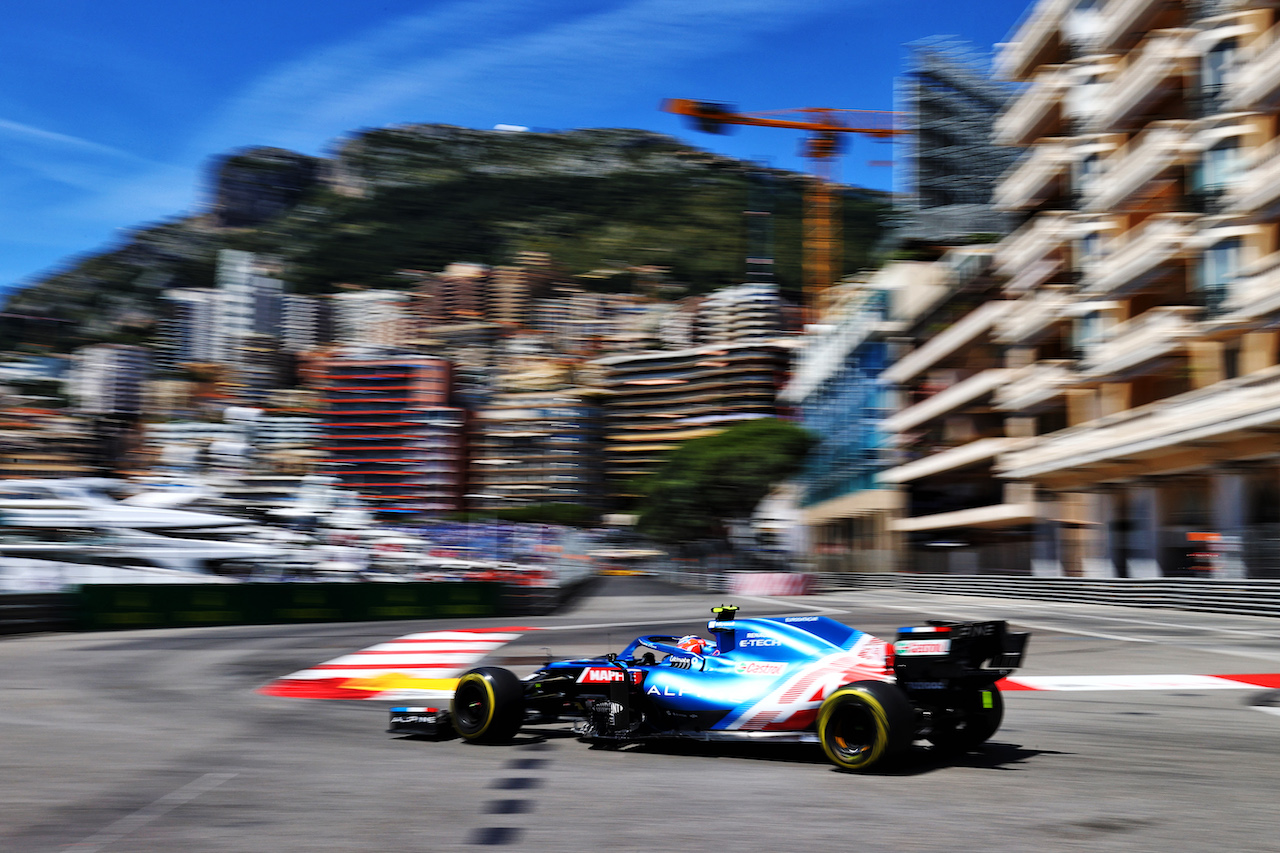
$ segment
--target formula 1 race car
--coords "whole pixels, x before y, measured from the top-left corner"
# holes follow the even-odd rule
[[[464,739],[477,742],[509,742],[525,723],[574,718],[576,731],[587,740],[618,744],[660,738],[817,742],[836,766],[853,772],[883,766],[920,738],[946,750],[967,750],[982,744],[996,732],[1003,718],[1003,703],[995,682],[1020,665],[1028,634],[1009,632],[1005,622],[940,622],[900,629],[895,643],[889,643],[825,617],[737,618],[737,607],[715,607],[709,626],[714,644],[699,637],[641,636],[619,654],[591,659],[550,662],[523,680],[504,668],[480,667],[461,675],[449,710],[392,708],[392,732],[422,734],[450,725]]]

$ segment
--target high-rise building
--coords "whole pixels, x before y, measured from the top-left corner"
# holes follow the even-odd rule
[[[455,263],[448,265],[441,273],[426,273],[414,286],[413,309],[419,325],[419,335],[429,336],[432,327],[448,324],[479,322],[485,320],[488,298],[490,267],[474,263]]]
[[[316,364],[324,400],[323,413],[326,447],[334,473],[380,514],[426,515],[462,511],[466,472],[465,411],[451,406],[451,370],[445,359],[411,355],[375,357],[339,353]]]
[[[899,323],[893,342],[898,351],[879,379],[897,391],[899,405],[881,424],[895,455],[894,465],[878,474],[880,484],[902,490],[902,515],[888,523],[889,530],[902,537],[905,567],[913,571],[1030,574],[1037,556],[1034,547],[1040,507],[1023,486],[1003,482],[992,473],[999,454],[1022,444],[1016,425],[996,409],[996,398],[1009,375],[997,337],[997,323],[1008,314],[1010,303],[1000,298],[999,282],[990,273],[993,246],[954,247],[935,262],[891,265],[885,273],[901,267],[903,280],[892,292],[889,318]]]
[[[216,363],[225,361],[228,357],[227,342],[222,332],[219,291],[212,289],[170,289],[163,294],[168,307],[167,315],[161,322],[161,344],[158,354],[162,367],[173,368],[183,363]]]
[[[68,379],[71,396],[76,400],[78,410],[91,416],[120,416],[134,419],[142,412],[143,386],[151,370],[150,350],[139,346],[115,344],[99,344],[81,348],[74,353],[72,370]]]
[[[895,187],[900,220],[889,241],[899,244],[957,245],[979,234],[1005,234],[1015,225],[1012,216],[991,207],[993,188],[1017,157],[1017,152],[992,140],[992,126],[1017,91],[992,77],[986,60],[963,42],[945,37],[922,40],[911,45],[906,73],[897,80],[896,97],[906,133],[895,140]]]
[[[329,341],[331,337],[331,306],[328,300],[318,297],[299,294],[285,294],[282,300],[279,336],[284,351],[295,354],[313,349]]]
[[[600,386],[605,392],[605,454],[607,475],[616,485],[653,472],[685,440],[719,433],[737,421],[778,415],[777,394],[787,370],[788,350],[775,342],[764,341],[723,344],[680,350],[647,352],[609,356],[591,361],[591,366],[602,374]]]
[[[520,326],[532,325],[535,300],[547,296],[556,277],[549,254],[539,252],[521,252],[513,265],[495,267],[490,278],[487,315],[491,321]]]
[[[283,282],[269,274],[274,268],[274,261],[253,253],[235,250],[221,250],[218,255],[217,281],[220,300],[217,330],[228,342],[226,349],[232,361],[238,361],[238,350],[242,339],[253,334],[279,335],[283,294]]]
[[[1094,576],[1280,577],[1280,415],[1274,403],[1280,375],[1280,265],[1280,158],[1275,154],[1280,94],[1280,45],[1275,8],[1247,0],[1037,2],[998,59],[1003,75],[1028,85],[997,124],[997,141],[1028,150],[996,191],[999,204],[1026,217],[1026,223],[1001,243],[995,259],[1013,307],[996,328],[1012,375],[994,401],[1028,440],[1000,457],[997,472],[1008,481],[1037,491],[1047,508],[1039,539],[1045,573]]]
[[[776,283],[756,282],[720,289],[709,294],[701,303],[697,317],[698,336],[701,343],[729,342],[780,335],[782,326],[781,306],[782,302]]]
[[[800,423],[818,439],[796,481],[801,522],[807,527],[815,567],[821,571],[888,571],[899,567],[895,552],[900,538],[889,526],[902,512],[902,491],[879,482],[878,476],[891,462],[891,450],[883,422],[891,410],[890,388],[880,379],[889,359],[889,340],[901,327],[888,319],[888,300],[895,276],[892,267],[863,282],[832,286],[823,295],[829,304],[819,322],[810,326],[790,379],[779,398],[798,410]]]
[[[597,507],[603,504],[604,484],[600,450],[601,410],[592,397],[571,389],[541,392],[496,394],[476,413],[472,449],[469,503],[473,509],[509,509],[533,503],[562,502]]]
[[[409,308],[409,298],[406,293],[390,290],[362,290],[332,295],[334,335],[335,341],[342,344],[400,348],[413,338],[412,320]]]

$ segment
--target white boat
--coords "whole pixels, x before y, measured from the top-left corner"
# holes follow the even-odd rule
[[[100,478],[0,480],[0,522],[38,525],[43,517],[53,524],[56,518],[77,517],[85,526],[142,530],[212,528],[243,524],[243,520],[221,515],[163,508],[130,505],[117,500],[113,493],[129,488],[125,481]]]

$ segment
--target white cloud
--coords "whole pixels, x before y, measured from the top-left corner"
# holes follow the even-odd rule
[[[387,24],[277,68],[227,105],[197,144],[205,151],[252,144],[269,144],[314,151],[327,139],[360,126],[410,121],[450,121],[452,116],[502,108],[531,110],[575,103],[589,116],[591,104],[616,104],[654,73],[741,47],[784,26],[834,5],[828,0],[630,0],[586,13],[566,13],[563,0],[489,0],[459,3]]]

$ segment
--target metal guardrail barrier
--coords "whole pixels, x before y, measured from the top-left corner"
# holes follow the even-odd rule
[[[0,635],[5,635],[47,631],[71,630],[76,625],[76,609],[74,597],[63,593],[0,593]]]
[[[1183,578],[1126,579],[1120,578],[1040,578],[1020,576],[876,574],[853,574],[825,573],[817,576],[815,592],[845,589],[890,589],[941,594],[1021,598],[1051,601],[1113,605],[1148,608],[1164,608],[1272,617],[1280,617],[1280,581]]]
[[[502,615],[543,615],[551,612],[588,587],[593,575],[584,575],[561,587],[530,587],[493,582],[399,583],[89,584],[74,591],[38,593],[0,593],[0,635],[57,631],[212,626],[216,625],[399,620]]]
[[[1280,580],[1223,580],[1196,578],[1163,578],[1141,579],[1109,578],[1043,578],[1022,576],[909,574],[903,573],[813,573],[812,593],[852,589],[885,589],[940,594],[1028,599],[1061,602],[1099,604],[1147,608],[1163,608],[1280,618]],[[712,592],[731,592],[734,573],[692,571],[664,566],[648,568],[650,574],[677,585]]]

